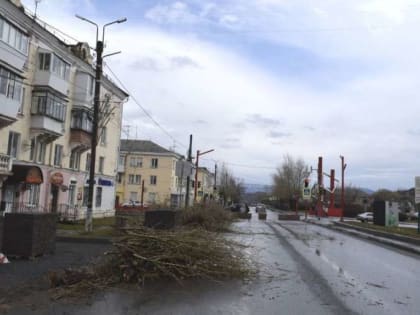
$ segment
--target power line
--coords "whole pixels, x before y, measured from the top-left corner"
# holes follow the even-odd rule
[[[154,119],[151,115],[140,103],[135,97],[132,93],[130,93],[126,86],[123,83],[116,75],[112,70],[106,63],[105,65],[111,73],[113,76],[125,91],[129,94],[131,98],[134,102],[146,115],[157,127],[171,139],[176,143],[180,144],[182,147],[187,148],[187,146],[175,138],[162,126]]]

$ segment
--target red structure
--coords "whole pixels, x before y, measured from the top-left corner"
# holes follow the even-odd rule
[[[342,209],[340,208],[336,208],[335,205],[335,171],[336,170],[332,169],[330,171],[330,198],[328,210],[328,216],[335,217],[342,217]]]

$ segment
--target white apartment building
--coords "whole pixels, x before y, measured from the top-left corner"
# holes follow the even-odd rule
[[[73,213],[82,218],[86,209],[92,121],[94,82],[94,70],[90,49],[86,43],[68,44],[45,28],[43,24],[26,12],[18,0],[0,0],[0,213],[6,211],[47,211]],[[99,130],[101,135],[97,149],[96,173],[94,193],[94,215],[112,215],[114,210],[115,192],[115,181],[119,152],[119,144],[121,131],[122,107],[129,95],[104,76],[101,81],[101,112],[111,113],[109,122]]]

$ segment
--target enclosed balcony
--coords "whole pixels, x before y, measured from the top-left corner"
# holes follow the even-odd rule
[[[9,155],[1,154],[0,155],[0,175],[5,175],[3,174],[9,175],[11,174],[12,168],[12,159]]]
[[[11,124],[17,120],[16,116],[17,116],[21,104],[22,84],[22,79],[13,72],[1,66],[0,67],[0,128],[4,127]]]
[[[72,111],[71,129],[70,140],[70,146],[72,150],[76,150],[82,152],[88,150],[91,146],[92,124],[92,114],[90,110],[84,109],[79,109],[79,108]]]
[[[38,60],[37,69],[35,73],[34,81],[34,85],[39,86],[49,87],[59,92],[64,95],[68,95],[69,84],[70,64],[66,62],[55,54],[51,52],[45,51],[39,48],[38,56]]]
[[[51,142],[64,133],[64,124],[66,116],[66,112],[67,108],[65,100],[48,91],[38,91],[33,92],[31,112],[32,115],[31,120],[31,131],[43,137],[45,142]]]
[[[77,71],[75,78],[74,89],[74,96],[73,94],[74,103],[78,106],[83,106],[91,109],[93,105],[94,87],[94,83],[95,81],[93,76],[88,73],[80,71]]]
[[[2,17],[0,17],[0,60],[1,60],[16,69],[23,71],[24,65],[27,60],[29,41],[29,39],[25,32],[14,25],[10,23]]]

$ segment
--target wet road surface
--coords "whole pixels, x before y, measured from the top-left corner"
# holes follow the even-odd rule
[[[416,270],[420,268],[420,257],[404,253],[320,227],[302,222],[277,221],[275,213],[268,211],[267,221],[259,221],[253,210],[253,218],[249,221],[245,220],[236,224],[237,229],[243,233],[228,235],[248,245],[247,252],[257,263],[259,274],[255,279],[244,281],[231,281],[220,284],[197,281],[186,282],[183,287],[173,283],[156,283],[141,289],[114,289],[98,295],[87,305],[79,305],[59,303],[48,303],[31,310],[23,302],[21,307],[14,308],[10,314],[112,314],[120,315],[145,314],[350,314],[420,314],[420,303],[417,291],[420,286],[420,278]]]

